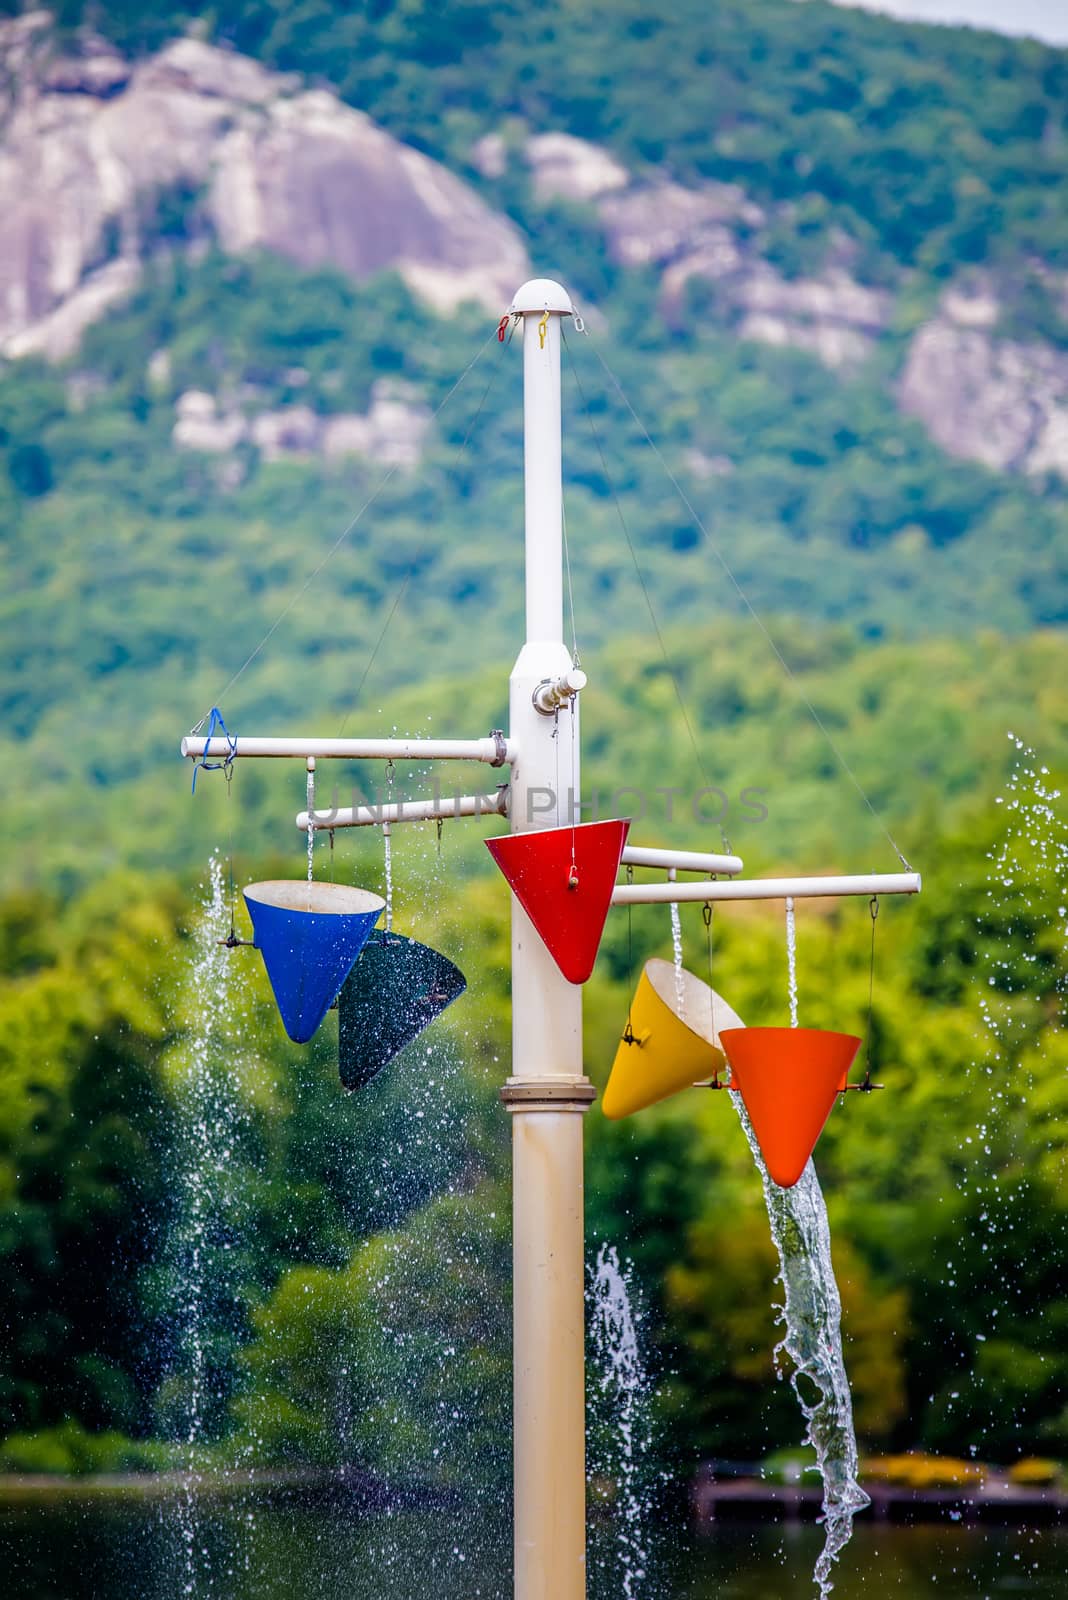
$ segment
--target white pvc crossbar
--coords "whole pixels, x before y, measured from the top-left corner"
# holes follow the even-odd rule
[[[870,896],[920,893],[922,880],[919,874],[911,873],[785,878],[775,879],[617,885],[612,896],[612,905],[652,904],[823,897]]]
[[[340,828],[423,821],[487,815],[507,815],[508,789],[503,786],[496,793],[476,796],[440,796],[431,800],[406,801],[314,812],[302,811],[295,819],[297,828],[304,832],[310,827],[315,830],[328,831]]]
[[[259,737],[237,736],[234,741],[233,758],[362,759],[410,760],[468,760],[500,765],[513,763],[517,758],[516,741],[488,737],[470,740],[422,739],[342,739]],[[209,740],[199,736],[186,735],[181,742],[182,757],[225,760],[231,756],[231,745],[226,738],[216,736]]]
[[[654,868],[674,869],[679,871],[734,875],[743,871],[743,863],[740,857],[730,854],[717,854],[632,845],[628,845],[623,849],[622,864]]]

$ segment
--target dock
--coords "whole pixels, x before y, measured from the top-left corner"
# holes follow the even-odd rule
[[[1024,1487],[992,1474],[981,1484],[920,1490],[883,1482],[861,1480],[872,1504],[859,1514],[865,1520],[883,1523],[945,1522],[1050,1525],[1068,1519],[1068,1492],[1054,1487]],[[700,1528],[721,1520],[774,1520],[792,1522],[815,1519],[821,1514],[822,1488],[813,1484],[775,1484],[757,1478],[723,1476],[706,1467],[700,1470],[691,1488],[691,1506],[694,1523]]]

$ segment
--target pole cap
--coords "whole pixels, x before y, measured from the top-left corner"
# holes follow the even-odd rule
[[[563,315],[573,315],[573,305],[569,295],[562,285],[550,279],[531,279],[516,292],[510,307],[510,314],[553,312]]]

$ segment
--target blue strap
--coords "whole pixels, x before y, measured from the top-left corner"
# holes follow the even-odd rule
[[[212,707],[207,732],[205,738],[205,748],[200,758],[194,765],[191,791],[194,795],[198,770],[225,770],[229,772],[237,752],[237,738],[229,734],[220,711],[217,707]],[[226,738],[229,747],[227,757],[221,762],[211,762],[205,759],[210,742],[217,732]]]

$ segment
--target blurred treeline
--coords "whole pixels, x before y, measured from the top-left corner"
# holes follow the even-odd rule
[[[470,825],[400,830],[395,842],[396,926],[446,950],[469,974],[470,994],[366,1092],[347,1098],[336,1081],[334,1020],[306,1050],[286,1043],[256,954],[238,949],[231,999],[192,983],[201,892],[189,878],[118,871],[12,892],[1,904],[0,1241],[2,1461],[11,1469],[155,1466],[181,1459],[195,1412],[204,1461],[348,1463],[394,1478],[466,1483],[507,1473],[508,1134],[495,1092],[507,1069],[507,897]],[[871,1053],[882,1093],[850,1097],[834,1113],[817,1155],[831,1210],[859,1432],[866,1448],[919,1445],[997,1460],[1068,1450],[1066,1245],[1065,828],[1034,785],[1052,789],[1065,757],[1064,644],[1055,638],[860,651],[848,634],[811,634],[804,684],[926,880],[920,901],[884,902],[878,922]],[[695,1091],[620,1126],[588,1116],[590,1241],[611,1240],[635,1263],[668,1467],[681,1474],[703,1453],[752,1459],[800,1437],[790,1387],[774,1380],[774,1262],[756,1174],[727,1098]],[[894,856],[759,638],[736,622],[673,642],[672,658],[704,755],[728,798],[723,821],[752,870],[894,867]],[[606,655],[589,701],[589,789],[625,780],[652,797],[634,837],[718,844],[718,828],[686,816],[697,775],[662,659],[648,645]],[[800,907],[799,970],[802,1022],[866,1033],[870,917],[861,901]],[[787,1007],[781,906],[717,910],[711,959],[717,984],[747,1021],[784,1022]],[[642,960],[671,950],[666,908],[613,914],[586,1004],[589,1072],[603,1084]],[[301,873],[301,841],[287,815],[288,855],[249,851],[242,801],[253,775],[239,768],[230,797],[219,774],[203,774],[193,800],[175,771],[187,817],[204,816],[223,850],[235,822],[238,878]],[[319,847],[318,871],[381,885],[381,841],[364,834]],[[190,1141],[214,1164],[226,1119],[227,1183],[201,1172],[210,1212],[195,1264],[188,1247]],[[682,909],[687,965],[708,972],[700,907]],[[767,820],[733,828],[744,785],[766,788]],[[442,686],[418,697],[434,728],[456,715]],[[686,789],[667,823],[657,783]],[[1006,737],[1007,727],[1039,744],[1037,761]],[[404,697],[383,712],[405,724]],[[199,1342],[186,1338],[194,1301]]]

